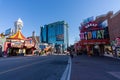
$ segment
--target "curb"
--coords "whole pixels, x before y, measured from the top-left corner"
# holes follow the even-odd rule
[[[107,57],[120,60],[120,58],[118,57],[116,57],[104,55],[106,57]]]
[[[71,62],[71,58],[69,57],[68,63],[66,68],[60,80],[70,80],[71,68],[72,63]]]

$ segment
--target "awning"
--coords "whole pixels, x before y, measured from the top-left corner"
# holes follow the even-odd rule
[[[23,35],[19,29],[18,32],[9,38],[8,39],[21,40],[26,40],[26,39]]]

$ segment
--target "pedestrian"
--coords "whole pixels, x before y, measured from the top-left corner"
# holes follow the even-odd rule
[[[74,52],[70,51],[70,57],[73,58],[73,53]]]

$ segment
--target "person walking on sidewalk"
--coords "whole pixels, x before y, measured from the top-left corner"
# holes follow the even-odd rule
[[[73,50],[71,50],[70,53],[70,57],[73,58]]]

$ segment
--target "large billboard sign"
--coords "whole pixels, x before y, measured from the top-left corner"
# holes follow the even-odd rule
[[[83,32],[85,33],[80,33],[80,38],[83,39],[87,40],[90,39],[104,39],[105,37],[105,31],[103,30],[93,30],[95,31]]]
[[[106,21],[105,21],[101,24],[105,27],[98,27],[98,24],[94,22],[90,22],[88,23],[84,26],[83,27],[80,34],[80,38],[83,40],[97,39],[105,39],[109,38],[109,35],[107,34],[109,34],[107,29],[108,28],[104,26],[108,26],[107,25]]]
[[[81,25],[82,27],[85,23],[86,24],[90,22],[93,22],[94,21],[94,17],[92,16],[90,17],[89,17],[83,20],[83,23],[82,21]]]
[[[108,27],[108,21],[106,20],[102,22],[101,25],[103,28]]]
[[[59,41],[64,41],[64,34],[60,34],[56,36],[56,40]]]

